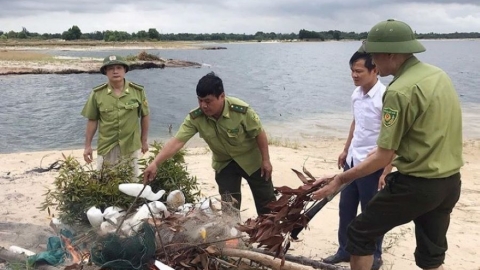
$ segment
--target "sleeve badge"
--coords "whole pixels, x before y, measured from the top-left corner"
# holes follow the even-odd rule
[[[396,121],[398,117],[398,110],[396,110],[389,108],[384,108],[383,111],[383,124],[385,127],[389,127],[393,125]]]

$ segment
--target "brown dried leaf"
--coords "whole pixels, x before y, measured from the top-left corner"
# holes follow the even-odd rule
[[[218,248],[216,246],[210,245],[212,246],[208,246],[205,250],[206,252],[210,254],[214,254],[218,253]]]
[[[307,170],[305,166],[303,166],[303,172],[309,177],[310,177],[311,180],[306,183],[312,183],[316,181],[315,177]]]
[[[274,252],[276,255],[281,249],[281,244],[277,244],[275,245],[268,249],[270,250],[267,251],[271,252]]]
[[[282,195],[278,200],[271,202],[266,206],[273,211],[279,211],[276,209],[278,209],[286,205],[289,201],[292,196],[290,195]]]
[[[297,189],[293,189],[289,187],[285,186],[280,187],[276,188],[278,191],[285,195],[296,195],[303,194],[305,192],[301,187]]]
[[[274,225],[274,221],[273,221],[270,219],[264,219],[263,221],[259,222],[259,224],[257,225],[261,226]],[[275,217],[275,216],[276,215],[272,216]]]
[[[309,182],[307,178],[300,172],[292,168],[291,170],[296,173],[297,177],[305,184],[308,184]]]
[[[280,235],[275,235],[261,242],[262,245],[270,246],[270,247],[275,245],[283,243],[284,237]]]
[[[298,226],[297,224],[292,222],[288,222],[288,223],[286,222],[282,228],[282,233],[288,233],[292,231],[295,227],[299,227]]]
[[[236,229],[240,231],[241,232],[247,232],[247,233],[255,229],[256,225],[251,225],[253,226],[248,225],[238,224],[236,225]]]
[[[275,235],[275,233],[272,233],[274,227],[265,227],[267,228],[262,228],[262,233],[258,234],[258,237],[256,239],[257,242],[261,242]]]
[[[189,268],[191,268],[190,265],[182,261],[181,261],[178,263],[184,267]]]
[[[200,254],[198,255],[189,263],[193,264],[197,264],[201,262],[201,256]]]
[[[297,215],[301,213],[303,209],[303,207],[299,208],[301,207],[294,207],[296,208],[291,208],[289,212],[288,211],[288,216],[293,216]]]
[[[201,254],[201,263],[204,269],[204,270],[208,270],[209,269],[208,265],[209,267],[209,260],[208,255],[204,253],[205,254]]]
[[[287,215],[289,211],[289,207],[287,206],[285,206],[285,207],[281,209],[278,213],[276,213],[274,222],[276,223],[285,218]]]

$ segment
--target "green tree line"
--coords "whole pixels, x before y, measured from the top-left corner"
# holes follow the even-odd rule
[[[29,32],[24,26],[20,32],[10,31],[6,32],[0,31],[0,40],[17,39],[48,40],[54,39],[75,40],[102,40],[107,42],[138,41],[257,41],[280,40],[292,40],[296,39],[301,40],[361,40],[367,38],[367,32],[345,32],[337,30],[321,31],[314,31],[302,29],[297,33],[283,33],[265,32],[259,31],[254,34],[216,33],[203,33],[199,34],[189,33],[176,33],[162,34],[156,28],[129,33],[125,31],[113,31],[109,30],[103,31],[97,31],[89,33],[83,33],[78,26],[74,25],[62,33],[43,33]],[[429,33],[417,34],[418,39],[465,39],[480,38],[480,33],[476,32],[434,33]]]

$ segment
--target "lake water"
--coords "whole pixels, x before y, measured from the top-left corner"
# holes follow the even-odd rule
[[[222,78],[227,95],[235,96],[245,100],[258,112],[270,136],[299,141],[328,137],[346,137],[351,119],[350,96],[354,88],[350,75],[348,60],[360,44],[353,42],[275,43],[223,44],[227,50],[146,50],[161,57],[201,62],[203,68],[178,68],[135,70],[127,73],[127,79],[145,86],[151,109],[150,142],[156,139],[164,140],[169,137],[168,126],[172,124],[174,133],[188,112],[197,106],[195,88],[199,79],[212,70]],[[105,82],[106,78],[100,74],[81,74],[77,75],[18,75],[0,76],[1,95],[0,104],[0,153],[54,149],[83,148],[86,121],[80,113],[92,87]],[[455,40],[451,41],[422,41],[428,51],[416,56],[421,60],[435,65],[445,70],[451,77],[460,96],[464,114],[464,138],[480,138],[480,97],[479,92],[480,78],[478,70],[480,61],[480,40]],[[102,58],[111,53],[122,55],[137,54],[140,50],[94,51],[46,51],[54,55],[92,57]],[[380,78],[386,85],[392,77]]]

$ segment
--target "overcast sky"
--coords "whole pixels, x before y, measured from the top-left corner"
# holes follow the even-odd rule
[[[391,18],[407,22],[418,33],[435,32],[439,33],[462,32],[480,32],[480,0],[451,1],[447,0],[329,0],[139,0],[133,1],[116,0],[0,0],[0,31],[19,31],[25,26],[29,32],[48,33],[60,33],[75,25],[79,26],[83,33],[106,30],[120,30],[131,32],[155,28],[162,33],[214,33],[219,32],[252,34],[258,31],[282,33],[297,32],[301,29],[318,31],[335,30],[360,32],[367,31],[377,22]]]

